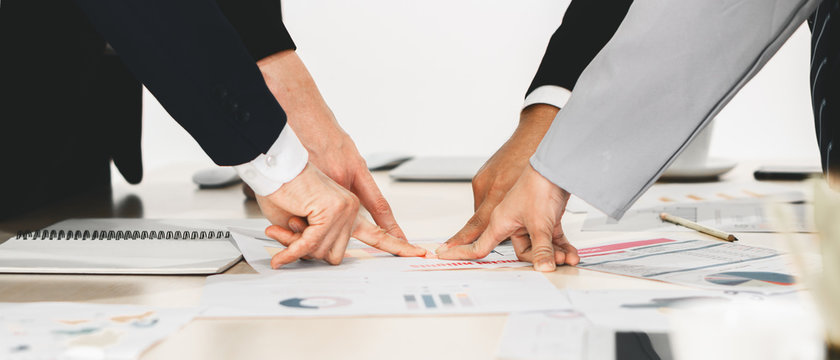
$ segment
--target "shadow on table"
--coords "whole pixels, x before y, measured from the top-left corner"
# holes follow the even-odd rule
[[[9,238],[21,231],[40,229],[60,221],[72,218],[108,218],[112,217],[135,218],[142,218],[144,213],[142,199],[134,194],[125,195],[118,199],[113,199],[111,187],[103,187],[80,194],[61,199],[36,209],[17,215],[0,220],[0,243],[4,242]]]

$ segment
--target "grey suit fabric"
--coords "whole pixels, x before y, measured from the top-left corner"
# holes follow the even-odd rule
[[[581,74],[570,101],[558,115],[531,160],[532,166],[549,180],[614,218],[619,218],[656,180],[687,144],[761,68],[816,8],[821,0],[636,0],[614,36]]]

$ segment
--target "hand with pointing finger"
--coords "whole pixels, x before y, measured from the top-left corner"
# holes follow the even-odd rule
[[[371,215],[376,224],[383,228],[390,235],[405,239],[406,236],[395,220],[391,207],[382,194],[350,136],[342,129],[331,110],[322,96],[309,72],[301,60],[293,50],[286,50],[267,57],[257,62],[269,89],[287,114],[288,122],[309,154],[309,161],[332,180],[352,192]]]
[[[320,259],[334,265],[340,264],[344,256],[347,244],[351,236],[381,250],[400,256],[424,256],[427,250],[412,245],[405,240],[391,236],[377,226],[372,224],[359,214],[359,200],[346,189],[337,184],[309,163],[299,175],[268,196],[257,196],[258,203],[265,217],[274,224],[266,229],[266,235],[288,247],[273,256],[271,262],[272,267],[276,268],[303,258]]]
[[[535,104],[526,108],[521,112],[519,125],[511,137],[482,167],[475,176],[472,182],[475,214],[471,217],[464,227],[444,244],[444,247],[473,243],[485,229],[492,213],[495,208],[502,200],[526,168],[530,166],[529,160],[550,126],[552,121],[559,111],[558,107],[542,104]]]
[[[564,233],[561,224],[561,219],[570,194],[549,181],[529,165],[498,206],[493,210],[486,228],[474,243],[439,248],[437,254],[440,259],[476,259],[485,257],[500,243],[510,237],[518,259],[534,263],[535,270],[546,272],[554,271],[556,266],[564,264],[575,265],[580,261],[577,251],[569,242]]]

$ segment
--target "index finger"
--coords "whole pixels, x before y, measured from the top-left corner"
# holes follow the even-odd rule
[[[396,221],[391,208],[389,204],[382,194],[369,171],[364,169],[357,180],[353,185],[353,191],[357,196],[364,207],[371,215],[377,225],[393,236],[399,238],[406,239],[406,236]]]
[[[353,233],[353,237],[368,245],[386,252],[399,256],[421,257],[426,255],[426,249],[410,244],[407,240],[395,237],[385,232],[384,229],[372,224],[359,214]]]
[[[441,250],[454,246],[468,244],[474,242],[485,230],[491,214],[496,205],[485,202],[481,204],[473,216],[468,221],[461,230],[460,230],[443,244]]]
[[[486,256],[500,243],[512,235],[513,235],[517,228],[516,223],[511,219],[507,218],[495,210],[489,224],[486,229],[479,237],[476,241],[470,244],[454,246],[441,250],[438,254],[438,258],[443,259],[478,259]]]

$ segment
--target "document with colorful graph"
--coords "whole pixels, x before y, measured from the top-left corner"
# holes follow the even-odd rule
[[[663,221],[658,217],[663,212],[678,216],[703,225],[727,232],[773,232],[778,230],[766,209],[768,204],[783,204],[791,208],[796,216],[790,230],[798,232],[815,232],[809,214],[810,206],[805,203],[809,197],[798,187],[759,183],[737,183],[715,182],[696,184],[657,184],[640,197],[619,221],[611,218],[578,200],[571,200],[566,209],[572,212],[588,212],[582,230],[587,231],[693,231],[689,229]]]
[[[676,240],[661,238],[654,239],[614,243],[578,250],[582,260],[577,267],[581,268],[708,289],[764,293],[766,294],[791,292],[802,288],[793,274],[792,259],[788,256],[771,249],[755,247],[715,240]]]
[[[616,220],[599,213],[589,213],[581,230],[588,231],[677,231],[686,232],[695,231],[660,219],[660,213],[666,213],[681,217],[708,227],[727,232],[774,232],[779,231],[773,220],[767,213],[767,203],[762,201],[736,201],[732,202],[704,202],[689,204],[672,204],[646,208],[632,208],[620,220]],[[811,206],[807,204],[783,204],[791,209],[795,216],[791,231],[806,233],[814,232],[815,228],[809,220],[808,212]]]
[[[805,202],[811,197],[803,191],[803,186],[757,182],[725,182],[716,181],[705,183],[670,183],[666,184],[658,183],[646,191],[634,204],[631,210],[649,208],[679,204],[686,205],[713,202],[748,202],[765,201],[793,203]],[[567,211],[575,213],[601,213],[596,209],[579,198],[572,196],[566,207]]]
[[[486,269],[508,267],[528,267],[530,263],[518,261],[512,245],[500,245],[485,258],[476,260],[460,260],[456,261],[435,259],[431,256],[436,248],[440,246],[442,242],[432,241],[413,242],[413,244],[426,248],[429,254],[426,258],[414,257],[397,257],[389,253],[374,248],[352,238],[349,243],[340,267],[333,266],[321,261],[308,261],[302,260],[283,266],[280,270],[271,269],[270,260],[273,255],[286,247],[274,240],[266,238],[260,230],[246,228],[230,227],[232,237],[248,263],[259,273],[270,274],[280,271],[330,271],[353,272],[386,271],[416,271],[470,269],[481,268]]]
[[[0,358],[5,359],[136,359],[149,347],[173,333],[193,319],[200,312],[195,309],[165,309],[142,306],[66,303],[8,303],[0,304]]]
[[[445,272],[381,272],[361,273],[327,271],[323,272],[277,273],[270,275],[221,275],[208,277],[202,297],[202,305],[207,306],[206,317],[301,316],[415,315],[450,314],[506,313],[516,311],[566,309],[570,306],[566,296],[541,274],[533,271],[495,271],[489,272],[467,271]]]

